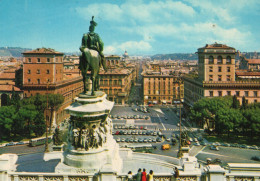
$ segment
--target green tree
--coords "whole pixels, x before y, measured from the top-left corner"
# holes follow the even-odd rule
[[[260,108],[256,107],[258,108],[253,109],[249,109],[245,110],[243,114],[244,114],[245,117],[248,121],[248,125],[247,123],[248,129],[250,132],[251,133],[247,135],[253,137],[251,136],[257,135],[259,138],[260,132]]]
[[[27,133],[27,137],[30,138],[31,138],[31,134],[33,129],[32,130],[34,123],[34,121],[38,112],[33,104],[28,104],[30,105],[25,105],[19,109],[18,113],[18,117],[20,121],[24,120],[26,123],[25,128]]]
[[[13,120],[13,116],[14,116],[16,111],[14,106],[2,106],[4,107],[0,107],[0,127],[1,129],[0,134],[0,138],[5,139],[5,138],[9,138],[11,135]]]
[[[242,100],[241,109],[246,109],[247,107],[247,103],[245,97],[243,95]]]
[[[57,111],[64,101],[64,97],[60,94],[48,94],[48,107],[49,107],[51,111],[51,116],[50,123],[49,127],[50,126],[49,132],[51,130],[51,126],[53,121],[54,113],[56,111]]]
[[[240,103],[239,100],[238,100],[236,95],[234,95],[233,98],[232,108],[237,109],[240,107]]]
[[[32,129],[36,136],[38,137],[42,136],[45,132],[46,128],[45,119],[43,112],[38,112],[34,120],[34,126],[33,124]]]

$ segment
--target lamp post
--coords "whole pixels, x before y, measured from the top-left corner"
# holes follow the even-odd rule
[[[47,93],[46,102],[46,115],[47,113],[46,118],[46,122],[45,120],[46,126],[46,135],[45,148],[45,152],[49,152],[48,137],[48,118],[47,120],[48,116],[47,112],[48,108],[48,89],[49,81],[47,81],[46,89],[47,87],[46,95]]]
[[[182,153],[183,155],[182,150],[182,138],[181,131],[182,133],[181,120],[181,105],[179,105],[179,112],[180,110],[179,115],[179,129],[180,127],[179,131],[180,129],[179,145],[178,157],[182,157]],[[181,84],[179,80],[179,99],[181,104],[181,95],[180,84]]]

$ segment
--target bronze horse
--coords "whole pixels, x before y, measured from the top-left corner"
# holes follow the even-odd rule
[[[91,77],[90,77],[92,81],[92,90],[91,95],[93,96],[95,95],[95,91],[99,90],[99,72],[101,64],[101,57],[98,52],[98,51],[86,48],[84,48],[82,52],[82,56],[80,58],[79,68],[83,77],[84,91],[85,94],[87,90],[87,84],[86,79],[87,75],[87,71],[91,71]]]

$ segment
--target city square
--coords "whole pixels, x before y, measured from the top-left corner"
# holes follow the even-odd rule
[[[260,5],[258,1],[238,2],[219,0],[222,2],[208,1],[195,2],[190,0],[146,1],[116,1],[85,2],[81,0],[73,2],[34,2],[23,0],[14,3],[4,0],[0,2],[0,17],[3,27],[0,31],[1,46],[0,51],[0,181],[154,181],[223,181],[256,181],[260,180],[260,62],[258,35],[259,25],[252,22],[260,17],[258,12]]]

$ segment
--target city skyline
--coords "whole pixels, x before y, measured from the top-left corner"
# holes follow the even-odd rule
[[[98,24],[95,32],[99,34],[105,45],[104,54],[122,54],[126,49],[130,55],[152,55],[160,53],[193,53],[206,44],[213,44],[214,42],[223,43],[233,47],[241,51],[260,51],[258,39],[259,37],[260,26],[257,22],[260,15],[260,2],[255,0],[249,1],[242,0],[236,1],[234,0],[217,2],[213,1],[178,0],[158,1],[135,0],[131,1],[107,1],[101,0],[87,2],[82,0],[74,1],[42,1],[16,0],[12,1],[2,0],[0,3],[0,36],[1,42],[0,46],[31,48],[33,49],[43,47],[53,48],[58,51],[63,52],[74,52],[79,50],[82,34],[88,32],[89,22],[94,14],[95,20]]]

